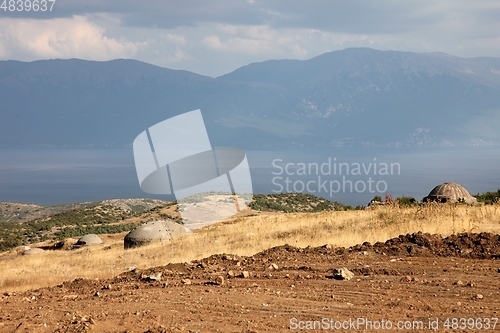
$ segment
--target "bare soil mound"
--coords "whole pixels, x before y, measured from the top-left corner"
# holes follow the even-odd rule
[[[465,258],[484,259],[498,259],[500,256],[500,236],[496,234],[486,233],[463,233],[449,236],[444,238],[439,235],[433,235],[419,232],[400,236],[389,240],[384,243],[376,243],[373,245],[366,243],[350,248],[352,250],[372,250],[378,253],[385,253],[389,255],[412,256],[418,255],[421,256],[456,256]]]

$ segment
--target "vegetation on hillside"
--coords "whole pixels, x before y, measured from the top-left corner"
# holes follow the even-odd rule
[[[253,200],[250,202],[249,207],[255,210],[263,211],[293,213],[294,212],[309,212],[332,211],[339,211],[350,210],[354,209],[350,206],[335,202],[309,194],[297,193],[283,193],[279,194],[264,195],[260,194],[254,195]]]
[[[168,202],[163,200],[147,198],[129,198],[127,199],[112,199],[99,202],[87,202],[63,204],[52,206],[42,206],[33,204],[29,204],[10,202],[0,202],[0,223],[5,222],[25,222],[50,216],[60,213],[72,210],[78,210],[90,206],[96,206],[100,205],[107,206],[112,206],[126,211],[143,212],[150,210],[156,207],[165,206]]]
[[[494,204],[499,202],[500,200],[500,189],[496,190],[498,191],[492,192],[490,191],[479,194],[479,193],[473,196],[479,201],[477,202],[482,202],[486,204]]]
[[[395,199],[394,200],[390,194],[386,194],[385,196],[385,200],[381,200],[383,199],[378,195],[377,195],[371,200],[369,205],[384,204],[389,204],[396,205],[400,207],[409,207],[416,206],[419,204],[417,200],[413,197],[407,196],[402,196]]]
[[[90,233],[97,234],[107,234],[118,233],[131,230],[137,225],[133,223],[122,223],[123,220],[135,217],[146,217],[153,213],[158,213],[161,208],[167,207],[173,205],[173,203],[169,203],[163,206],[157,206],[147,211],[140,209],[135,211],[115,205],[102,205],[96,204],[77,209],[73,209],[47,217],[35,219],[24,223],[0,223],[0,252],[5,251],[18,246],[49,240],[59,240],[70,237],[79,237]]]

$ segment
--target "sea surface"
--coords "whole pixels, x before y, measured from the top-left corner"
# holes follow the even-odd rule
[[[246,151],[251,173],[254,193],[302,192],[309,193],[351,205],[365,205],[376,195],[384,196],[387,192],[394,197],[405,195],[420,199],[428,194],[434,186],[451,180],[462,184],[473,194],[486,191],[495,191],[500,188],[500,147],[490,147],[476,147],[404,150],[400,149],[360,149],[334,148],[326,150],[250,151]],[[119,198],[151,197],[172,200],[172,196],[150,195],[141,191],[137,178],[132,149],[9,149],[1,148],[0,153],[0,201],[18,202],[51,205]]]

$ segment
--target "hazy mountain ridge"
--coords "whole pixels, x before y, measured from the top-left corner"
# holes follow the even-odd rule
[[[129,146],[138,134],[151,125],[181,113],[201,108],[213,145],[232,145],[247,148],[292,147],[296,145],[317,146],[424,146],[500,144],[500,134],[496,129],[500,124],[500,58],[461,58],[441,53],[415,53],[354,48],[324,54],[308,60],[272,60],[248,65],[215,79],[186,71],[166,69],[132,60],[116,60],[105,62],[76,60],[49,60],[26,63],[15,61],[0,61],[0,118],[0,146],[37,145],[70,146]]]

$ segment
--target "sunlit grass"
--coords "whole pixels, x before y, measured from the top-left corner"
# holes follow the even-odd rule
[[[42,254],[27,256],[20,255],[13,250],[0,255],[0,291],[11,291],[24,290],[54,285],[76,278],[107,278],[121,273],[131,266],[146,268],[164,265],[170,262],[183,262],[202,258],[219,253],[228,253],[240,255],[251,255],[274,246],[288,244],[299,247],[318,246],[329,244],[346,247],[365,242],[384,241],[402,234],[420,231],[446,236],[451,234],[465,232],[500,232],[500,216],[499,205],[474,206],[458,205],[437,205],[403,208],[395,206],[382,206],[371,210],[323,212],[317,213],[262,213],[236,217],[227,220],[196,231],[189,235],[169,242],[158,243],[135,249],[124,250],[122,241],[124,234],[107,239],[106,244],[67,251],[48,251]]]

